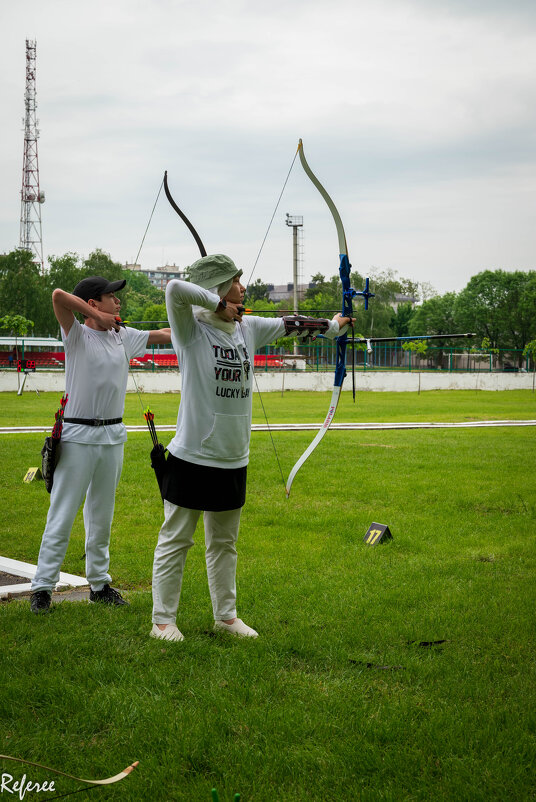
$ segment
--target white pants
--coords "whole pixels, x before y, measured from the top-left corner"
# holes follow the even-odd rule
[[[49,511],[40,549],[36,574],[32,582],[32,591],[43,590],[52,591],[57,583],[75,517],[85,497],[83,514],[85,531],[86,576],[93,590],[98,590],[112,581],[109,572],[109,546],[114,509],[116,488],[122,471],[124,444],[110,445],[91,445],[62,441],[59,461],[55,471]]]
[[[160,531],[154,557],[152,588],[153,596],[153,623],[160,624],[175,623],[179,603],[184,567],[188,551],[194,543],[193,536],[201,511],[183,508],[164,500],[165,519]],[[207,576],[215,620],[229,620],[236,617],[236,571],[237,557],[236,546],[241,512],[241,508],[229,511],[217,512],[204,511],[204,520]]]

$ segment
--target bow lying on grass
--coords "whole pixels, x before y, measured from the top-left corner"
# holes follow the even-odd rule
[[[44,765],[39,763],[20,758],[4,755],[0,755],[0,760],[7,760],[43,769],[54,774],[79,782],[93,786],[102,786],[114,784],[126,778],[138,765],[140,761],[136,761],[117,774],[113,776],[99,780],[92,780],[78,777],[59,770]],[[77,790],[66,794],[60,796],[65,797],[78,792]],[[59,797],[47,797],[51,800]]]

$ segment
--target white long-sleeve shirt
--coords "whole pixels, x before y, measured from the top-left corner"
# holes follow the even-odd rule
[[[223,468],[240,468],[248,464],[252,414],[253,358],[256,350],[283,335],[285,328],[282,318],[266,318],[247,316],[225,330],[198,319],[194,314],[192,305],[215,311],[220,300],[217,295],[194,284],[180,280],[171,280],[166,287],[166,307],[172,334],[172,344],[177,355],[182,377],[182,388],[176,434],[167,447],[173,456],[192,463]],[[338,323],[331,321],[328,336],[333,337],[340,335]]]

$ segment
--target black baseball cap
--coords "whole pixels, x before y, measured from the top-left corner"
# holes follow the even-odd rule
[[[114,281],[110,281],[104,277],[98,276],[91,276],[80,281],[75,287],[72,294],[83,299],[87,302],[90,299],[95,299],[107,293],[114,293],[123,289],[126,284],[126,279]]]

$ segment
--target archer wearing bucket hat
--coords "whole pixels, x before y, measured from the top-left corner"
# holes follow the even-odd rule
[[[191,282],[199,286],[212,291],[216,291],[220,297],[224,297],[232,287],[233,278],[242,276],[243,271],[237,268],[232,259],[222,254],[216,254],[204,257],[193,263],[187,270],[188,275]]]
[[[292,317],[272,318],[249,315],[243,318],[245,289],[240,280],[242,272],[228,255],[216,254],[201,258],[188,268],[189,281],[171,280],[166,287],[166,309],[181,372],[181,396],[175,436],[168,445],[168,455],[161,488],[165,519],[160,531],[154,557],[152,589],[153,593],[152,637],[168,641],[182,641],[184,637],[176,625],[184,567],[199,517],[203,514],[207,572],[215,630],[232,635],[256,638],[258,633],[237,617],[236,594],[237,540],[242,506],[245,501],[251,427],[254,354],[260,348],[286,334],[323,331],[330,339],[338,336],[351,319],[338,314],[333,321]]]
[[[67,398],[59,459],[54,472],[49,511],[40,549],[36,573],[32,583],[31,608],[34,613],[46,613],[50,608],[52,592],[56,586],[75,517],[85,496],[84,510],[86,575],[90,588],[90,601],[116,606],[128,604],[118,591],[110,586],[109,561],[109,547],[116,489],[121,473],[126,429],[122,421],[130,358],[144,355],[148,346],[154,343],[166,344],[171,341],[170,329],[142,331],[120,324],[119,311],[122,303],[116,295],[127,283],[124,279],[112,281],[100,276],[91,276],[80,281],[71,293],[56,288],[52,295],[54,312],[60,326],[65,350],[65,394]],[[75,311],[86,319],[83,325],[75,317]]]

